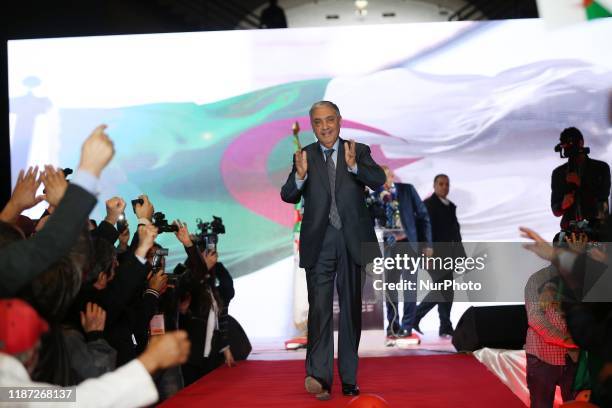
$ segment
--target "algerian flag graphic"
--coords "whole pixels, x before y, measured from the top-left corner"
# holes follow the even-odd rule
[[[601,0],[597,1],[591,0],[584,0],[583,5],[586,11],[587,19],[591,19],[608,17],[612,17],[612,0]]]
[[[593,19],[600,18],[612,17],[612,0],[537,0],[540,17],[544,18],[549,26],[553,27],[557,27]]]

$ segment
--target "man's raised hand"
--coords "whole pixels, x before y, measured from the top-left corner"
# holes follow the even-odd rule
[[[45,198],[42,195],[36,196],[36,192],[42,180],[38,177],[38,167],[30,167],[25,173],[22,169],[18,176],[18,178],[10,200],[0,214],[0,220],[10,223],[14,222],[21,212],[32,207],[41,202]]]
[[[158,229],[153,225],[140,225],[138,228],[138,236],[139,240],[138,247],[135,252],[136,255],[146,259],[147,254],[149,250],[153,245],[156,238],[158,234]]]
[[[41,180],[45,187],[45,199],[52,207],[57,207],[63,197],[68,186],[68,183],[65,178],[64,172],[60,169],[56,169],[52,166],[46,164],[44,172],[41,175]]]
[[[97,177],[99,177],[101,172],[111,160],[114,155],[114,146],[112,141],[106,133],[105,134],[106,125],[100,125],[95,128],[89,137],[85,141],[82,146],[79,169],[87,171]]]
[[[154,212],[154,208],[152,204],[149,200],[147,195],[140,195],[139,198],[143,200],[143,204],[135,204],[134,209],[135,213],[138,219],[146,219],[151,221]]]
[[[306,176],[307,172],[308,165],[307,158],[307,152],[303,150],[295,152],[294,158],[296,169],[296,173],[299,180],[304,180]]]
[[[83,328],[86,333],[96,331],[103,331],[105,326],[106,311],[96,304],[91,302],[87,302],[85,312],[81,311],[80,316],[81,323]]]
[[[177,238],[184,246],[188,248],[192,246],[193,245],[186,223],[182,223],[180,220],[176,220],[172,223],[178,227],[178,231],[174,232]]]
[[[159,293],[163,293],[166,289],[168,284],[168,275],[164,273],[161,269],[151,276],[148,283],[149,288],[153,289]]]
[[[106,210],[107,214],[105,220],[106,221],[113,225],[115,225],[120,215],[124,213],[126,205],[125,201],[119,197],[113,197],[105,202],[106,206]]]
[[[204,261],[207,267],[208,271],[212,270],[216,264],[218,260],[218,255],[217,251],[212,251],[208,249],[204,251],[203,256]]]
[[[524,248],[534,253],[541,258],[552,262],[558,252],[545,240],[536,232],[526,227],[518,227],[521,232],[521,237],[529,239],[534,242],[526,244],[522,244]]]
[[[344,146],[345,160],[349,168],[354,168],[356,164],[356,145],[355,140],[351,139],[349,142],[345,142]]]

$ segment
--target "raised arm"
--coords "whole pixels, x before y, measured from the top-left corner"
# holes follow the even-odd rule
[[[357,173],[354,175],[360,182],[374,190],[379,188],[386,182],[386,176],[382,168],[372,159],[370,149],[367,145],[358,145],[354,147],[355,158],[357,167]],[[345,151],[347,151],[347,147],[345,144]],[[348,159],[346,163],[350,165]],[[355,143],[352,140],[351,143]]]
[[[292,170],[288,177],[286,182],[281,189],[281,197],[284,202],[296,204],[301,200],[302,193],[304,186],[307,181],[307,168],[308,170],[307,152],[303,150],[295,153],[293,159],[293,165]]]
[[[0,250],[0,297],[12,296],[21,288],[39,274],[46,270],[51,264],[67,253],[76,241],[82,226],[86,221],[96,202],[95,196],[84,188],[91,187],[92,178],[94,184],[103,169],[113,157],[114,153],[113,143],[108,136],[104,133],[105,125],[98,126],[83,144],[79,168],[75,177],[75,181],[57,194],[47,193],[49,199],[52,194],[58,202],[49,202],[53,205],[57,203],[57,208],[49,218],[44,228],[31,239],[13,242]],[[41,178],[48,190],[58,186],[61,190],[63,183],[57,183],[57,173],[53,168],[48,168]],[[45,182],[46,177],[50,182]]]

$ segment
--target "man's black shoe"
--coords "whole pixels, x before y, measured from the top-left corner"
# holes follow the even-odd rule
[[[452,339],[454,332],[454,331],[451,326],[451,328],[440,329],[439,332],[439,336],[445,339]]]
[[[452,327],[448,328],[440,328],[439,332],[439,336],[448,339],[453,337],[454,331]]]
[[[342,389],[343,395],[348,396],[358,396],[360,393],[359,387],[357,385],[343,384],[342,385]]]
[[[412,331],[410,329],[410,331],[406,329],[401,329],[398,335],[401,338],[410,337],[412,335]]]
[[[386,334],[387,338],[389,338],[394,339],[398,337],[398,335],[397,331],[395,332],[394,332],[391,330],[387,330]]]
[[[325,388],[321,382],[319,380],[312,376],[307,376],[305,379],[305,388],[308,393],[315,394],[319,394],[323,392]]]
[[[420,329],[419,324],[421,322],[415,322],[413,326],[413,329],[420,334],[423,335],[423,331]]]
[[[310,393],[315,395],[315,398],[322,401],[326,401],[331,399],[331,395],[329,391],[323,382],[312,376],[307,376],[305,379],[305,387],[306,391]]]

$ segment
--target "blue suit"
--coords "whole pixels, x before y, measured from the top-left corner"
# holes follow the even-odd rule
[[[413,185],[405,183],[395,183],[399,205],[400,218],[404,232],[408,241],[412,243],[427,243],[431,248],[432,240],[431,224],[427,208],[419,196]],[[413,249],[418,249],[414,245]]]
[[[415,188],[410,184],[400,183],[395,183],[396,196],[399,206],[399,213],[401,222],[406,238],[400,241],[409,242],[414,252],[418,254],[419,250],[419,243],[432,247],[432,235],[430,218],[426,207],[420,198]],[[404,291],[404,303],[402,320],[400,326],[399,321],[398,301],[397,296],[393,297],[387,303],[387,318],[389,322],[388,332],[397,334],[400,329],[405,330],[410,334],[413,328],[416,309],[416,292]],[[397,282],[402,278],[408,280],[416,281],[417,275],[411,274],[407,271],[396,271],[387,273],[386,282]],[[391,256],[395,256],[394,247],[389,248]]]

